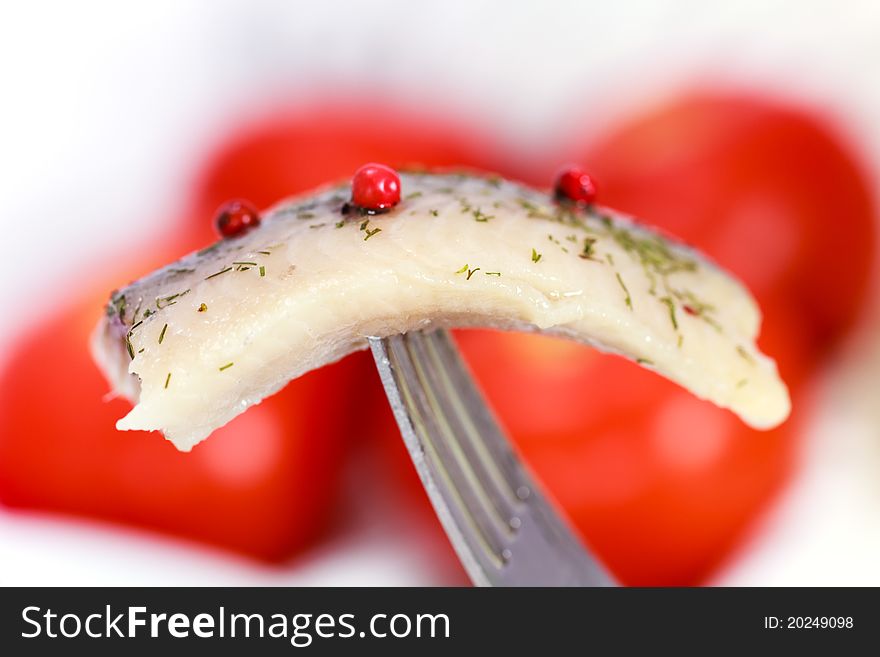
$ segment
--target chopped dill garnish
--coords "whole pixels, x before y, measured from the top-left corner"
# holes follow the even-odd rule
[[[232,362],[230,362],[226,364],[220,367],[219,366],[219,371],[221,371],[221,372],[233,366],[235,364]]]
[[[254,262],[244,261],[235,261],[231,264],[233,265],[242,266],[257,266],[258,263]]]
[[[744,386],[748,383],[748,379],[740,379],[736,384],[736,388],[738,389],[743,387]]]
[[[470,269],[468,270],[466,280],[470,280],[471,276],[482,268],[476,267],[478,268]]]
[[[553,219],[553,218],[550,214],[533,203],[523,198],[518,198],[517,202],[523,209],[527,210],[527,216],[530,218]]]
[[[163,342],[168,326],[167,322],[163,327],[158,338],[158,343],[161,344]]]
[[[535,248],[532,248],[531,259],[533,263],[537,263],[541,260],[542,256],[542,254],[538,253]]]
[[[577,242],[577,237],[575,234],[571,234],[565,237],[566,240],[573,243]]]
[[[715,329],[719,333],[723,332],[722,326],[713,318],[707,314],[703,313],[700,317],[707,323]]]
[[[230,266],[223,269],[217,272],[206,277],[205,280],[208,280],[221,275],[233,269],[234,268]]]
[[[206,312],[208,308],[206,304],[205,303],[201,303],[198,308],[197,311],[198,312]]]
[[[256,251],[256,253],[262,255],[267,255],[265,256],[271,255],[271,252],[267,250],[259,250],[261,251]]]
[[[215,272],[209,276],[205,276],[206,281],[210,280],[216,276],[219,276],[220,274],[224,274],[229,271],[232,271],[232,267],[224,267],[224,268],[217,272]]]
[[[614,266],[614,261],[613,256],[610,252],[605,254],[607,261],[609,265]]]
[[[310,212],[300,212],[297,216],[298,219],[305,220],[311,219],[315,217],[315,214]]]
[[[129,336],[140,326],[143,324],[143,320],[140,320],[131,327],[128,332]]]
[[[259,273],[260,277],[265,277],[266,270],[265,266],[260,265],[262,266],[259,267]]]
[[[447,194],[451,194],[454,193],[454,189],[450,187],[442,187],[435,190],[439,193]]]
[[[406,195],[405,200],[409,200],[417,198],[423,195],[423,191],[416,191]]]
[[[675,304],[672,298],[668,296],[666,296],[659,298],[660,302],[667,306],[669,312],[670,320],[673,326],[674,330],[678,331],[678,324],[676,316]]]
[[[640,261],[643,267],[663,276],[680,271],[695,271],[697,267],[696,261],[674,253],[663,239],[655,235],[642,236],[631,230],[624,227],[616,226],[611,218],[603,215],[600,219],[610,235],[624,251]]]
[[[161,310],[162,309],[171,305],[174,305],[180,297],[184,296],[192,290],[188,289],[182,292],[163,297],[157,297],[156,302],[157,309]]]
[[[126,298],[124,294],[114,293],[109,304],[108,303],[107,312],[108,316],[112,316],[114,314],[118,315],[120,319],[124,321],[124,317],[126,306]]]
[[[369,219],[363,221],[360,225],[359,230],[364,231],[366,230],[368,225],[370,221]]]
[[[133,360],[135,356],[133,346],[128,336],[127,335],[125,340],[126,344],[126,347],[129,355],[131,360]]]
[[[682,347],[683,343],[683,335],[679,333],[678,338],[677,347],[680,349]]]
[[[708,312],[712,312],[716,309],[713,305],[706,303],[701,300],[692,292],[688,290],[676,293],[676,296],[686,301],[691,313],[698,316]]]
[[[633,307],[631,296],[624,282],[620,273],[616,271],[616,277],[621,287],[625,293],[625,302],[628,308],[632,311]]]
[[[688,314],[693,315],[704,321],[720,333],[723,329],[716,319],[711,315],[715,310],[714,306],[702,301],[692,292],[688,290],[683,291],[671,290],[671,293],[683,303]]]
[[[483,213],[479,207],[473,211],[473,215],[476,221],[485,223],[494,218],[494,215],[488,215]]]
[[[217,242],[196,252],[197,256],[205,255],[215,250],[220,246],[222,242]]]
[[[439,214],[438,210],[434,209],[430,209],[429,212],[432,216],[437,217]]]
[[[345,220],[343,219],[334,224],[335,228],[340,229],[338,228],[342,228],[345,224]]]
[[[169,385],[171,377],[171,372],[168,372],[167,376],[165,381],[164,388],[167,389]]]
[[[139,354],[144,352],[145,350],[145,348],[143,347],[139,349],[137,353]]]
[[[315,224],[309,225],[310,230],[311,229],[315,229],[320,228],[326,225],[326,223],[318,223],[320,224]]]
[[[153,310],[148,308],[149,309],[145,309],[143,315],[143,319],[145,319],[156,313]]]
[[[751,365],[755,365],[755,360],[742,345],[737,345],[736,350],[739,355]]]
[[[580,258],[584,259],[595,260],[594,255],[594,246],[597,241],[597,238],[588,237],[584,239],[583,249],[579,255]]]
[[[552,216],[545,217],[551,219],[559,223],[571,226],[575,226],[587,232],[594,232],[577,214],[575,209],[576,205],[563,202],[556,205],[555,211]]]
[[[644,358],[636,358],[636,363],[640,365],[647,365],[652,366],[655,364],[650,359]]]
[[[469,270],[469,266],[466,262],[460,269],[455,272],[455,274],[460,274],[465,272]]]
[[[364,241],[366,241],[374,235],[381,231],[383,229],[379,228],[375,228],[373,229],[367,230],[364,239]]]
[[[139,300],[132,317],[132,321],[135,321],[142,306],[143,300],[142,296]]]
[[[501,272],[484,272],[485,275],[490,276],[495,276],[499,277],[501,276]]]
[[[503,180],[501,176],[493,175],[486,179],[486,182],[491,186],[496,188],[500,188],[502,184]]]

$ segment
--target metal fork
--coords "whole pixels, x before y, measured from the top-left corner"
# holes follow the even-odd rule
[[[550,506],[517,457],[482,398],[447,331],[441,330],[430,332],[417,331],[382,339],[370,338],[370,347],[405,444],[436,512],[467,573],[477,586],[613,586],[613,580],[577,539],[562,518]]]

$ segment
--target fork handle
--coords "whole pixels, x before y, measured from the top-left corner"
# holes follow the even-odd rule
[[[584,548],[564,519],[557,514],[515,453],[485,403],[447,331],[418,332],[381,339],[370,338],[371,350],[403,439],[434,509],[473,584],[484,586],[607,586],[615,584],[602,565]],[[502,523],[492,522],[491,516],[504,519]]]

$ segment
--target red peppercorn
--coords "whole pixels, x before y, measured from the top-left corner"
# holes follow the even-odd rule
[[[578,167],[574,166],[570,166],[562,170],[557,177],[555,185],[555,194],[558,200],[565,200],[577,203],[590,204],[595,200],[597,189],[594,181],[591,176]]]
[[[355,173],[352,180],[352,194],[351,201],[353,205],[368,213],[374,214],[387,211],[400,202],[401,194],[401,186],[400,179],[395,170],[385,165],[374,163],[370,163],[360,167]]]
[[[695,316],[699,313],[691,306],[686,304],[684,306],[683,304],[683,309],[686,313],[690,315]]]
[[[223,238],[230,238],[239,236],[258,226],[261,222],[261,218],[257,210],[248,203],[241,200],[234,200],[225,203],[218,209],[215,218],[215,226]]]

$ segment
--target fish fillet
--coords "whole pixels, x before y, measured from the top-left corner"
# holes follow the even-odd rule
[[[351,189],[343,184],[281,203],[267,213],[257,229],[185,257],[114,293],[93,338],[93,353],[114,389],[136,403],[117,428],[160,431],[181,450],[188,450],[218,428],[285,385],[291,379],[367,346],[367,338],[438,327],[484,326],[560,335],[627,357],[738,415],[752,427],[771,428],[786,419],[791,404],[774,362],[755,348],[761,316],[754,299],[739,282],[695,251],[605,208],[580,209],[555,203],[547,194],[498,178],[453,174],[403,174],[401,203],[385,215],[365,216],[346,208]]]

